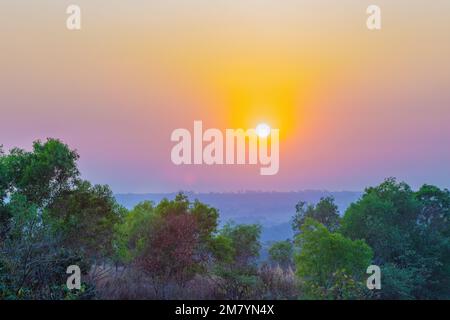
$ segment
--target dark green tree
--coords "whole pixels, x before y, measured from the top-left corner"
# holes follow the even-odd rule
[[[85,273],[89,270],[90,265],[85,263],[77,248],[65,246],[63,239],[68,235],[52,232],[56,221],[49,214],[50,207],[64,195],[73,190],[79,181],[79,174],[76,163],[78,154],[60,141],[55,139],[48,139],[45,143],[34,141],[32,151],[27,151],[15,148],[7,154],[0,152],[0,281],[0,297],[7,298],[42,299],[59,299],[71,296],[80,296],[85,294],[81,292],[71,295],[65,288],[65,268],[72,264],[78,264]]]
[[[300,201],[296,206],[296,213],[293,218],[292,225],[293,229],[296,234],[300,232],[302,227],[305,222],[307,218],[311,218],[321,223],[325,226],[331,231],[335,231],[339,228],[340,222],[340,218],[339,214],[338,209],[334,202],[334,198],[330,196],[321,198],[319,202],[315,205],[307,205],[306,202]]]
[[[30,203],[35,204],[41,208],[49,203],[62,192],[71,188],[78,179],[79,173],[76,162],[79,157],[76,151],[72,150],[60,141],[55,139],[49,139],[44,143],[37,141],[33,142],[33,150],[29,152],[22,149],[16,148],[12,149],[8,155],[2,157],[2,184],[7,186],[7,192],[12,194],[17,193],[24,195]]]
[[[126,210],[117,204],[109,187],[98,185],[92,186],[88,181],[78,181],[73,189],[61,192],[57,198],[50,204],[46,211],[47,222],[53,226],[53,230],[61,239],[62,245],[73,250],[78,250],[93,262],[97,260],[101,260],[107,257],[111,257],[114,253],[113,242],[115,226],[121,222]]]
[[[231,299],[238,299],[251,298],[255,293],[260,285],[260,280],[258,276],[257,260],[261,246],[259,239],[261,231],[261,226],[256,224],[250,225],[227,223],[220,231],[218,239],[221,246],[216,245],[216,249],[224,249],[224,251],[215,252],[216,262],[213,273],[221,278],[217,283],[221,289],[224,298]]]
[[[352,240],[343,236],[339,233],[332,233],[322,224],[310,218],[307,217],[300,233],[295,240],[299,248],[299,253],[295,255],[296,268],[296,272],[303,284],[305,293],[307,298],[320,299],[356,299],[364,297],[364,286],[365,288],[364,276],[367,268],[371,263],[373,255],[372,249],[362,240]]]
[[[373,248],[375,256],[374,263],[381,267],[383,278],[383,288],[379,293],[380,298],[393,299],[410,299],[449,298],[448,286],[450,279],[450,265],[448,256],[450,240],[448,230],[449,194],[447,190],[443,191],[436,187],[425,185],[417,192],[412,191],[407,184],[391,178],[376,187],[367,188],[361,199],[349,207],[344,216],[341,230],[343,234],[353,239],[363,239]]]
[[[293,255],[294,251],[292,242],[288,240],[284,241],[275,242],[269,249],[269,259],[274,263],[285,269],[293,265]]]

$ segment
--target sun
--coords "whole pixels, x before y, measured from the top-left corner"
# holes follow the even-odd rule
[[[271,130],[270,126],[265,123],[261,123],[257,125],[256,130],[257,135],[261,138],[267,138],[269,135],[271,131]]]

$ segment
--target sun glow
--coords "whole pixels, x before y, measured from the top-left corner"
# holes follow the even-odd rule
[[[271,130],[270,126],[265,123],[261,123],[257,125],[256,130],[257,135],[261,138],[267,138],[269,135],[271,131]]]

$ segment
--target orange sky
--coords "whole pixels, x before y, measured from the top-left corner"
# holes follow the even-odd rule
[[[0,105],[3,122],[0,128],[0,144],[30,148],[31,140],[58,137],[77,149],[81,156],[80,164],[84,177],[99,183],[109,183],[115,192],[172,191],[182,189],[205,191],[251,189],[255,190],[342,189],[358,190],[389,176],[396,176],[415,185],[427,182],[449,187],[450,133],[450,1],[375,1],[382,8],[383,28],[376,32],[367,30],[365,9],[371,2],[351,0],[343,1],[258,0],[236,1],[217,0],[119,1],[42,1],[4,0],[0,5],[2,16],[0,23]],[[191,128],[194,120],[202,120],[205,126],[221,129],[241,127],[250,128],[263,121],[281,130],[280,173],[272,177],[261,177],[257,167],[175,167],[170,160],[170,132],[179,127]],[[74,2],[82,8],[82,31],[71,32],[65,29],[65,7]]]

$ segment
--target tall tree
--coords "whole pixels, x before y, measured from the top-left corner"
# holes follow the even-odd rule
[[[348,208],[343,218],[342,229],[343,234],[353,239],[364,239],[374,250],[376,264],[380,265],[383,276],[383,289],[379,293],[379,297],[390,299],[410,299],[445,298],[449,297],[448,288],[450,277],[450,262],[448,256],[450,239],[448,231],[448,217],[450,198],[447,190],[443,191],[436,187],[424,185],[417,193],[413,191],[406,183],[390,178],[378,186],[367,188],[362,198]]]
[[[22,149],[16,148],[12,149],[8,155],[3,157],[2,161],[3,173],[3,179],[6,179],[9,193],[19,193],[25,196],[29,202],[33,203],[39,206],[44,206],[51,202],[59,193],[72,187],[79,177],[79,173],[76,162],[79,157],[76,151],[72,150],[60,141],[56,139],[49,139],[44,143],[36,140],[33,144],[33,150],[29,152]]]
[[[33,143],[32,152],[14,148],[7,154],[0,152],[0,281],[0,297],[14,298],[43,299],[64,298],[67,294],[63,287],[66,267],[71,264],[78,264],[87,273],[89,266],[84,265],[79,254],[70,250],[61,243],[61,238],[52,233],[51,226],[54,222],[48,217],[49,206],[59,199],[63,194],[71,191],[79,180],[79,174],[76,163],[79,154],[57,139],[49,139],[44,143],[37,141]]]
[[[293,218],[292,225],[295,233],[297,234],[301,231],[302,227],[305,222],[307,218],[311,218],[321,223],[326,227],[332,232],[338,230],[340,223],[340,218],[338,208],[334,202],[334,198],[331,196],[326,197],[322,197],[319,202],[315,205],[309,204],[308,206],[306,202],[300,201],[296,206],[296,213]]]
[[[212,255],[212,246],[213,236],[216,231],[218,215],[217,210],[197,201],[190,202],[186,195],[179,193],[172,202],[164,198],[155,208],[151,203],[139,204],[125,219],[127,226],[121,229],[126,238],[121,241],[129,245],[129,253],[121,256],[134,258],[135,263],[152,278],[160,295],[164,295],[164,287],[174,282],[182,286],[197,273],[205,272]]]
[[[269,257],[271,261],[279,265],[280,267],[285,268],[292,266],[293,262],[293,252],[294,254],[293,246],[292,242],[288,240],[284,241],[275,242],[269,249]]]
[[[353,241],[345,237],[339,233],[332,233],[322,224],[308,217],[303,225],[301,232],[296,239],[296,243],[299,247],[299,252],[295,257],[297,275],[303,280],[306,294],[311,298],[320,299],[355,299],[363,296],[362,289],[364,286],[363,277],[367,268],[371,263],[373,253],[371,248],[362,240],[357,240]]]
[[[113,245],[114,232],[116,224],[120,223],[125,213],[125,209],[117,204],[109,187],[98,185],[92,186],[88,181],[79,181],[73,189],[63,191],[49,206],[47,210],[47,217],[54,228],[54,230],[61,238],[63,247],[79,250],[89,258],[93,260],[111,256],[114,250]]]
[[[225,249],[224,252],[216,252],[216,263],[213,273],[220,277],[218,282],[217,282],[222,291],[224,298],[231,299],[239,299],[250,298],[259,285],[259,279],[257,273],[257,260],[261,246],[259,239],[261,231],[261,226],[256,224],[248,225],[227,223],[219,233],[219,237],[221,246],[215,247],[221,249]]]

